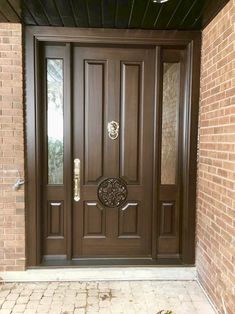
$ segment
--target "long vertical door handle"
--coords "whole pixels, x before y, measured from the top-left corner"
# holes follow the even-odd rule
[[[80,159],[74,159],[74,199],[77,203],[80,199]]]

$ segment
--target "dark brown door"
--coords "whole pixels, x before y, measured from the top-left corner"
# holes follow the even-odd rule
[[[199,33],[169,33],[159,32],[100,30],[66,30],[50,28],[43,30],[29,28],[26,33],[26,105],[27,199],[27,245],[28,265],[82,265],[99,263],[108,264],[190,264],[194,263],[195,204],[195,191],[197,115],[200,43]]]
[[[76,259],[82,257],[151,257],[152,215],[152,180],[154,85],[154,49],[147,49],[75,47],[73,53],[73,164],[75,168],[73,172],[73,192],[72,229],[72,257]]]

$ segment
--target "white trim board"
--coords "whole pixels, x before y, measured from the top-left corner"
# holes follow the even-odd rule
[[[196,280],[196,267],[114,267],[110,268],[100,267],[94,268],[68,268],[46,269],[33,269],[22,271],[0,272],[0,281],[7,282],[33,282],[37,281],[40,282],[63,281],[125,281],[148,280],[180,280],[178,281]]]

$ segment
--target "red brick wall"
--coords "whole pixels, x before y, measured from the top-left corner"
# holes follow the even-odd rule
[[[18,191],[12,191],[12,185],[16,182],[18,175],[18,170],[21,176],[24,176],[24,156],[23,133],[23,107],[22,66],[22,39],[21,26],[18,24],[0,24],[0,271],[9,270],[23,270],[25,263],[25,233],[24,188],[22,188]]]
[[[201,84],[201,97],[199,122],[200,128],[198,175],[197,198],[197,257],[196,261],[199,279],[218,309],[223,313],[222,298],[227,312],[231,314],[235,314],[235,0],[231,0],[226,6],[206,28],[203,32]]]

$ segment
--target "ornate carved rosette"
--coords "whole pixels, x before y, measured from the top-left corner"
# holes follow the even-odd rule
[[[97,193],[99,201],[105,206],[114,208],[115,207],[120,207],[126,201],[127,195],[128,194],[126,185],[125,181],[119,178],[107,178],[100,183],[98,187]]]

